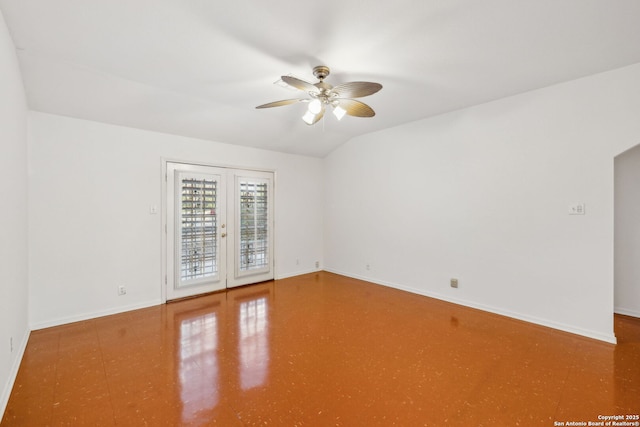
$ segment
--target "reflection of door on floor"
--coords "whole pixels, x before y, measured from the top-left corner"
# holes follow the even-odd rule
[[[168,162],[166,168],[166,258],[165,263],[167,300],[177,299],[246,284],[273,279],[273,173],[174,163]]]

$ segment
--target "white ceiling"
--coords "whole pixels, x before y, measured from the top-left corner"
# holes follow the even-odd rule
[[[0,0],[0,7],[16,45],[30,108],[39,111],[174,134],[292,153],[322,156],[355,136],[496,99],[640,62],[640,0],[327,0],[323,1],[285,0]],[[301,121],[305,103],[257,111],[254,107],[267,102],[298,97],[298,93],[273,84],[282,75],[290,74],[314,82],[311,70],[314,65],[327,65],[333,71],[326,81],[334,85],[348,81],[374,81],[384,85],[380,92],[362,100],[376,110],[375,118],[345,117],[340,123],[331,115],[312,127]]]

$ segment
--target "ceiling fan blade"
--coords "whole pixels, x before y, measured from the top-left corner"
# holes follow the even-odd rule
[[[310,83],[292,76],[281,76],[282,81],[291,86],[298,89],[311,93],[316,93],[316,94],[320,92],[318,88],[314,85]]]
[[[355,98],[368,96],[373,94],[377,92],[382,89],[382,85],[378,83],[368,82],[350,82],[346,83],[340,84],[332,88],[332,93],[336,93],[340,98]]]
[[[338,105],[345,110],[346,114],[353,116],[360,117],[371,117],[375,116],[375,111],[370,107],[362,102],[351,99],[339,99]]]
[[[256,109],[268,108],[281,106],[293,104],[299,102],[306,102],[309,100],[305,99],[287,99],[289,100],[285,100],[277,101],[257,106]]]

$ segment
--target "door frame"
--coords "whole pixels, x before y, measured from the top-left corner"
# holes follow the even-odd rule
[[[273,177],[272,189],[273,193],[272,197],[273,203],[272,209],[273,219],[272,223],[273,231],[273,252],[272,256],[273,262],[273,277],[277,277],[276,261],[277,257],[276,250],[277,231],[276,212],[276,202],[277,172],[273,169],[211,163],[199,161],[192,161],[181,159],[161,157],[161,228],[160,232],[161,236],[161,275],[160,279],[161,297],[161,303],[167,303],[167,297],[168,269],[167,253],[168,247],[167,243],[168,237],[167,231],[168,227],[167,223],[168,219],[167,180],[167,167],[168,163],[175,163],[189,165],[219,168],[229,170],[244,170],[248,171],[272,173]]]

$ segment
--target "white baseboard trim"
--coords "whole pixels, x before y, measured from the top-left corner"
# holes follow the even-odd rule
[[[307,274],[314,273],[322,271],[321,269],[310,269],[312,270],[307,270],[290,273],[286,273],[282,275],[277,275],[274,280],[279,280],[288,278],[302,275]]]
[[[21,340],[12,364],[7,381],[0,396],[0,421],[3,418],[11,392],[15,383],[21,362],[24,356],[30,334],[30,330],[27,330]]]
[[[615,313],[618,314],[640,318],[640,311],[635,310],[631,309],[627,309],[622,307],[615,307],[614,310]]]
[[[66,324],[81,321],[88,320],[100,317],[126,312],[158,305],[162,304],[161,299],[153,300],[126,306],[117,307],[110,309],[93,312],[85,313],[77,315],[45,321],[31,324],[31,330],[37,330]]]
[[[571,325],[564,324],[519,313],[471,301],[447,296],[436,293],[421,290],[405,286],[390,282],[381,281],[371,278],[325,268],[326,271],[388,287],[444,301],[504,316],[534,324],[590,338],[613,344],[618,343],[614,334],[603,334],[598,332],[575,327]]]

